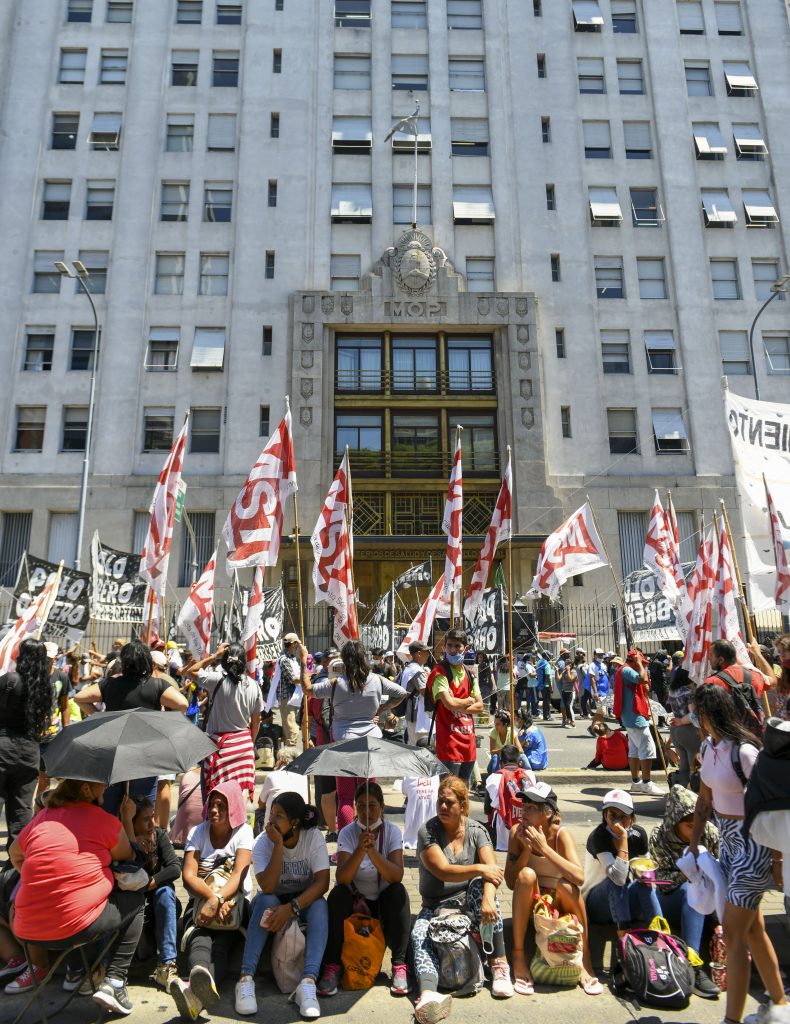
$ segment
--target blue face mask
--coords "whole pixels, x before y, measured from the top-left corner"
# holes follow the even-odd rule
[[[449,654],[451,653],[446,653],[445,657],[449,664],[454,665],[458,665],[462,664],[464,655],[461,653]]]
[[[689,717],[692,725],[699,729],[700,726],[699,720],[696,713],[692,711],[689,712]]]

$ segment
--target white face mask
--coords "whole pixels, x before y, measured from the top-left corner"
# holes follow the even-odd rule
[[[369,831],[375,831],[381,827],[383,823],[383,819],[380,817],[370,822],[366,826],[357,816],[356,822],[361,829]]]

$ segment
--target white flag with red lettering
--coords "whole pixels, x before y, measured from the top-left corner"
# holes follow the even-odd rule
[[[712,525],[707,534],[702,539],[698,550],[695,567],[688,585],[688,593],[691,605],[685,641],[685,654],[683,666],[695,682],[702,683],[710,672],[709,652],[713,637],[713,614],[714,594],[718,563],[718,545],[714,527]]]
[[[787,548],[785,547],[783,531],[770,490],[764,476],[764,481],[767,503],[767,510],[769,518],[770,533],[773,543],[776,568],[775,599],[777,608],[785,614],[790,613],[790,567]]]
[[[13,671],[18,655],[20,644],[27,639],[34,639],[45,624],[51,609],[57,597],[62,573],[63,561],[37,595],[25,609],[15,623],[8,631],[0,642],[0,674]]]
[[[141,554],[139,574],[160,597],[164,593],[170,554],[178,493],[180,488],[188,426],[188,416],[173,445],[159,477],[150,508],[151,519]]]
[[[686,579],[681,560],[679,530],[671,492],[669,492],[666,513],[669,532],[669,557],[679,596],[679,602],[676,611],[676,623],[681,635],[685,639],[685,627],[690,615],[691,601],[687,590]]]
[[[259,565],[272,566],[277,563],[281,539],[284,501],[297,491],[296,469],[291,426],[291,414],[289,408],[253,467],[247,480],[230,510],[223,528],[223,536],[228,547],[227,568],[229,576],[236,569]]]
[[[246,673],[251,679],[256,679],[256,670],[258,663],[257,650],[258,632],[262,624],[263,615],[265,604],[263,596],[264,567],[258,565],[255,570],[252,589],[249,600],[248,608],[241,639],[245,645],[246,659]]]
[[[213,621],[213,602],[216,556],[215,550],[199,578],[190,588],[189,594],[178,615],[177,626],[185,637],[188,646],[195,659],[199,661],[207,657],[210,650],[210,640]]]
[[[571,577],[608,565],[604,547],[595,525],[589,501],[582,506],[555,531],[547,537],[542,546],[530,594],[544,594],[554,601],[559,594],[560,588]]]
[[[674,511],[671,506],[671,494],[669,498],[669,509],[665,510],[660,499],[658,490],[656,490],[644,547],[643,563],[656,577],[660,589],[670,606],[676,613],[676,624],[683,637],[690,606],[687,595],[685,578],[680,560],[679,547]]]
[[[445,563],[443,595],[445,602],[449,602],[452,594],[460,592],[462,583],[462,524],[463,502],[462,455],[460,430],[457,439],[442,523],[442,529],[448,538]]]
[[[725,525],[722,521],[718,544],[718,564],[714,592],[718,615],[718,637],[728,640],[735,646],[738,664],[749,666],[751,663],[747,649],[741,633],[736,600],[736,588],[737,582],[729,540]]]
[[[464,614],[467,620],[473,622],[478,611],[487,582],[491,567],[498,545],[512,539],[512,476],[510,454],[508,461],[490,524],[467,591],[464,606]]]
[[[444,576],[442,575],[433,587],[429,595],[419,610],[415,618],[407,631],[397,651],[398,658],[404,659],[409,653],[409,644],[418,641],[428,644],[433,624],[441,601],[441,597],[444,585]]]
[[[314,554],[313,580],[315,589],[315,603],[325,601],[335,609],[334,638],[339,647],[346,642],[359,637],[356,603],[353,584],[352,541],[349,528],[351,501],[351,480],[347,452],[335,476],[311,537]]]

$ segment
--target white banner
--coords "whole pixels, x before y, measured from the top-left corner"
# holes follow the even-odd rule
[[[745,565],[743,574],[748,591],[751,611],[758,612],[776,609],[775,590],[776,568],[765,493],[764,476],[774,500],[786,550],[790,550],[790,405],[766,402],[743,398],[728,391],[725,395],[727,426],[731,441],[744,530]]]

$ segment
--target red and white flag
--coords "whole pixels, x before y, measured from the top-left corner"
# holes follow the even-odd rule
[[[673,570],[671,548],[675,542],[669,521],[660,499],[658,490],[656,490],[644,547],[643,564],[656,576],[661,592],[668,601],[672,608],[677,608],[679,597],[678,586]]]
[[[718,544],[718,562],[714,593],[718,615],[718,637],[729,640],[735,648],[738,663],[749,666],[751,663],[746,646],[741,633],[736,600],[736,589],[737,581],[729,538],[724,524],[722,521]]]
[[[421,607],[406,633],[396,653],[403,660],[409,653],[409,646],[412,642],[419,641],[428,644],[432,628],[441,600],[442,591],[444,586],[444,576],[442,575],[433,587],[429,595]]]
[[[565,521],[558,529],[547,537],[542,546],[530,593],[547,595],[552,601],[556,599],[563,584],[572,577],[608,565],[604,547],[596,528],[589,502],[586,503]]]
[[[464,614],[467,620],[473,622],[477,614],[487,582],[491,567],[498,545],[512,539],[512,476],[510,454],[508,454],[508,461],[490,524],[467,591],[464,606]]]
[[[457,439],[442,523],[442,529],[448,538],[445,563],[443,597],[445,602],[449,602],[453,593],[460,592],[462,584],[462,524],[463,500],[462,455],[460,429],[457,433]]]
[[[311,537],[314,554],[313,580],[315,589],[315,603],[325,601],[335,609],[334,640],[339,647],[350,639],[358,639],[359,633],[356,603],[353,584],[353,553],[351,532],[349,528],[352,501],[350,469],[346,453],[335,476]]]
[[[790,566],[788,558],[788,552],[784,542],[784,534],[771,493],[764,477],[764,481],[769,519],[770,533],[773,543],[776,568],[775,597],[776,606],[781,612],[786,614],[790,613]]]
[[[691,608],[685,641],[685,654],[683,666],[695,682],[702,683],[710,673],[709,653],[713,637],[713,613],[714,595],[718,563],[718,544],[715,530],[712,525],[708,532],[702,539],[698,551],[694,570],[688,584],[688,593],[691,604]]]
[[[216,560],[216,549],[200,577],[191,587],[187,598],[182,607],[177,620],[177,626],[185,637],[188,646],[195,659],[199,661],[207,657],[210,650],[210,640],[213,621],[213,601]]]
[[[227,568],[229,576],[236,569],[259,565],[272,566],[277,563],[280,545],[283,519],[283,507],[285,500],[297,491],[296,465],[294,456],[290,407],[253,467],[247,480],[230,510],[223,528],[223,536],[228,547]]]
[[[669,544],[668,549],[670,561],[677,588],[679,602],[676,611],[676,624],[681,634],[685,639],[685,628],[690,615],[691,601],[687,588],[686,579],[681,560],[679,529],[671,494],[669,492],[666,513],[669,532]]]
[[[63,563],[61,562],[57,570],[22,613],[0,642],[0,674],[12,671],[16,665],[20,644],[27,639],[34,639],[46,623],[50,611],[57,597],[61,579]]]
[[[261,566],[257,566],[255,570],[252,590],[250,594],[247,613],[243,630],[241,636],[242,641],[245,645],[246,659],[246,673],[250,678],[255,679],[258,663],[257,650],[258,632],[262,624],[264,605],[263,587],[265,569]]]
[[[150,508],[151,519],[141,554],[139,574],[160,596],[164,593],[173,532],[177,501],[181,480],[188,427],[188,416],[173,445],[159,477]]]

